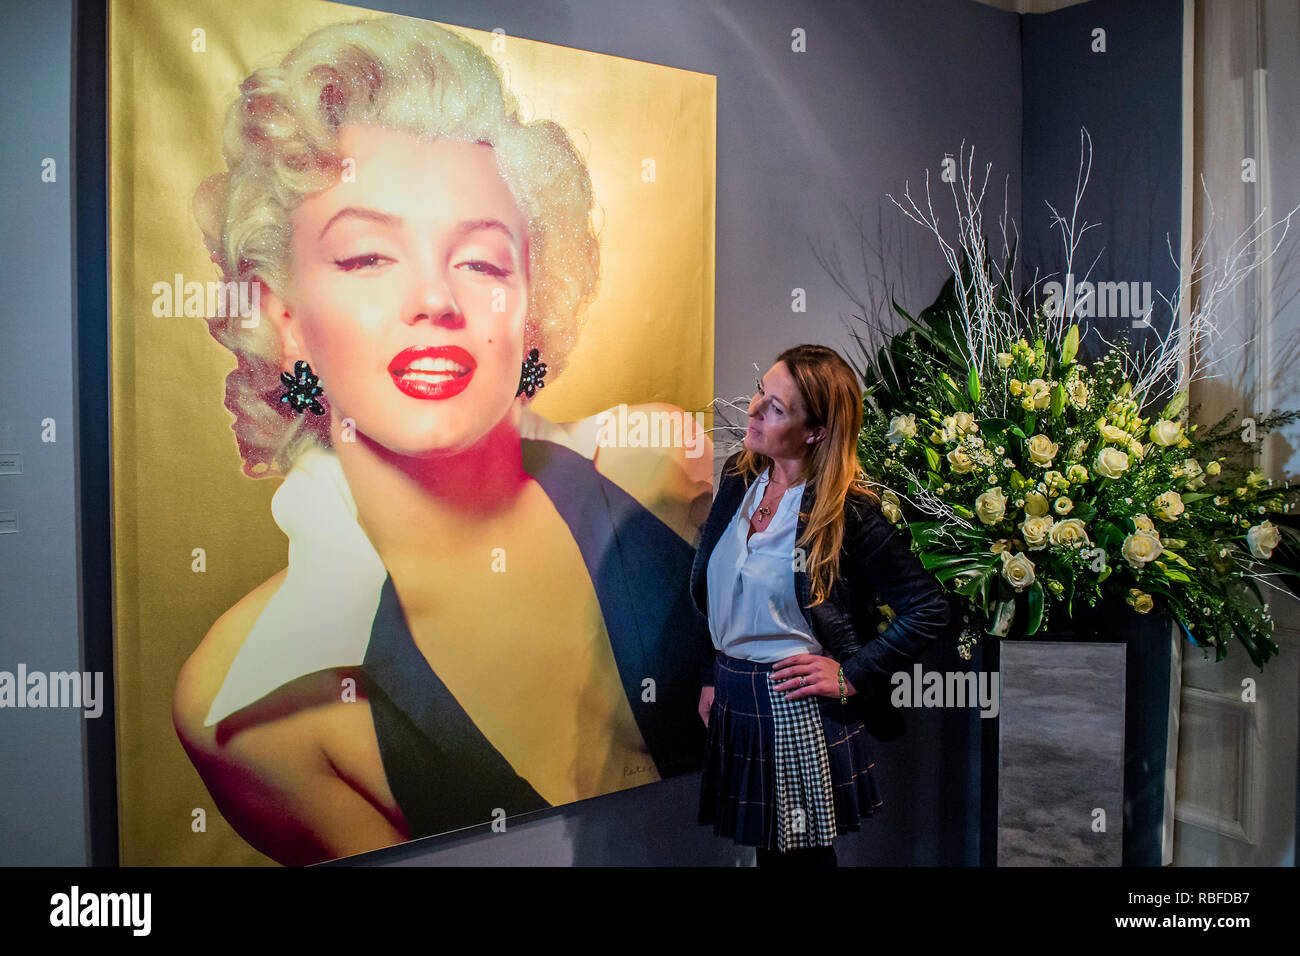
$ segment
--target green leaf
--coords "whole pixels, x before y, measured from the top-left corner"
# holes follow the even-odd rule
[[[954,565],[956,566],[945,567],[935,572],[935,578],[941,583],[945,583],[954,578],[960,576],[973,576],[978,574],[978,569],[974,569],[967,565]]]
[[[1069,516],[1085,521],[1090,519],[1097,513],[1092,504],[1086,501],[1075,501],[1074,506]]]
[[[969,371],[967,383],[968,389],[968,393],[973,403],[979,403],[981,396],[980,381],[977,367],[972,366]]]
[[[978,567],[967,572],[967,579],[955,588],[956,592],[975,601],[979,599],[987,584],[989,578],[995,571],[994,565],[990,564],[982,568]]]
[[[939,567],[958,565],[969,566],[972,562],[972,557],[964,554],[955,555],[931,552],[922,554],[920,559],[924,567],[929,570]]]
[[[891,298],[891,302],[896,312],[908,322],[916,334],[945,356],[954,367],[962,365],[964,361],[952,335],[950,322],[947,329],[941,328],[950,302],[952,308],[956,308],[955,287],[955,276],[950,276],[935,303],[925,310],[919,318],[912,316],[904,310]]]
[[[1037,632],[1042,622],[1044,599],[1044,594],[1042,586],[1039,581],[1035,580],[1028,589],[1027,600],[1027,633],[1032,635]]]
[[[903,397],[898,381],[891,363],[889,350],[882,346],[878,351],[877,366],[878,372],[890,399],[891,409],[896,408]]]
[[[1062,412],[1064,405],[1064,387],[1062,383],[1058,381],[1053,387],[1051,391],[1049,408],[1051,417],[1055,418],[1059,418]]]
[[[925,455],[930,471],[938,472],[940,465],[940,458],[938,452],[927,444],[924,449]]]
[[[981,419],[979,423],[980,432],[987,441],[989,437],[998,433],[1007,431],[1015,427],[1013,422],[1010,419],[993,417]]]
[[[1119,548],[1122,544],[1126,536],[1123,530],[1111,522],[1099,519],[1096,524],[1096,538],[1103,546]]]

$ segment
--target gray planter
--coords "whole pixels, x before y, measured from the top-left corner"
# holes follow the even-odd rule
[[[1006,641],[1001,644],[998,770],[997,857],[998,866],[1044,865],[1120,866],[1123,855],[1124,714],[1125,710],[1125,645],[1113,643]]]

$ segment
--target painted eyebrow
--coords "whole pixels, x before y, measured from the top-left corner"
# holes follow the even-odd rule
[[[336,222],[348,218],[353,218],[377,223],[387,227],[400,227],[406,221],[400,216],[362,207],[346,207],[332,216],[322,229],[318,239],[323,239],[328,231]],[[480,230],[493,230],[501,232],[512,242],[517,241],[513,232],[500,220],[489,218],[463,220],[456,225],[453,230],[458,238]]]

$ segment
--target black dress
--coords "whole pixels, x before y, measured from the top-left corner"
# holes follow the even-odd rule
[[[713,659],[712,642],[691,601],[689,588],[694,549],[625,491],[598,472],[591,460],[561,444],[526,438],[522,444],[523,466],[541,485],[572,533],[594,586],[623,687],[638,727],[661,778],[700,768],[707,734],[698,714],[699,683],[693,677]],[[550,806],[490,743],[431,667],[413,641],[390,577],[385,580],[362,667],[385,774],[414,838],[488,822],[499,808],[509,816]],[[538,621],[538,640],[545,640],[546,621]]]

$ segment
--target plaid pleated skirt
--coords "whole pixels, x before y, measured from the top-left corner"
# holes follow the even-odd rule
[[[715,696],[710,714],[707,749],[703,773],[699,822],[738,844],[785,852],[791,849],[829,845],[835,836],[860,829],[859,819],[873,816],[883,804],[874,776],[867,731],[838,698],[808,697],[790,701],[772,690],[771,665],[733,658],[719,653],[714,664]]]

